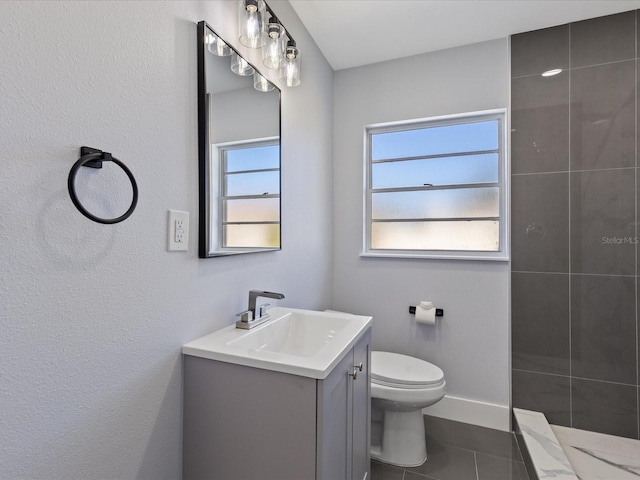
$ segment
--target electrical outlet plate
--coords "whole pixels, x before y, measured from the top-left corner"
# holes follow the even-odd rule
[[[188,251],[189,216],[189,212],[173,210],[168,210],[168,251]]]

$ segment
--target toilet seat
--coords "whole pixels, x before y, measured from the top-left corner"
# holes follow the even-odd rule
[[[394,388],[409,389],[421,389],[438,387],[444,384],[444,373],[440,368],[426,361],[400,354],[380,351],[372,351],[371,356],[371,382],[376,384]]]

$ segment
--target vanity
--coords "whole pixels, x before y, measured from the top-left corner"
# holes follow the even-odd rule
[[[269,321],[251,330],[242,330],[232,325],[183,346],[184,374],[183,479],[250,480],[364,480],[370,477],[370,378],[369,371],[372,317],[276,307],[269,310]]]

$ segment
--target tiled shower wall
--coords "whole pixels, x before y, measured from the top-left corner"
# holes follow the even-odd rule
[[[640,379],[638,328],[638,161],[637,156],[638,12],[633,11],[516,35],[511,38],[512,138],[512,406],[544,412],[550,423],[640,439],[639,415]],[[542,72],[562,68],[558,75],[543,77]]]

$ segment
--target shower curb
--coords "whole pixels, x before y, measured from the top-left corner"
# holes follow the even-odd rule
[[[543,480],[549,478],[556,480],[579,480],[546,418],[543,413],[513,408],[515,432],[530,480]]]

